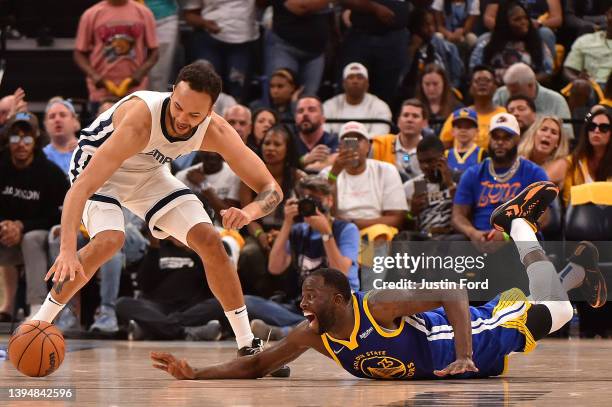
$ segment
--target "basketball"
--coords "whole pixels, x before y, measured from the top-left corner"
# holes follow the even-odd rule
[[[11,337],[8,344],[8,352],[9,358],[15,368],[25,375],[32,377],[44,377],[54,372],[61,364],[64,358],[65,350],[65,344],[64,339],[61,333],[54,325],[44,321],[32,320],[23,323],[17,328]]]

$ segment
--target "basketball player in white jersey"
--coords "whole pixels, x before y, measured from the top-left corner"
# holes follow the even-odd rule
[[[41,308],[31,319],[51,322],[69,300],[124,243],[124,219],[121,209],[122,205],[144,219],[154,237],[163,238],[171,235],[196,251],[203,261],[209,286],[223,307],[235,334],[240,355],[250,354],[259,350],[261,341],[252,335],[238,276],[223,247],[220,237],[198,198],[170,173],[167,163],[194,150],[217,151],[242,180],[258,193],[257,198],[243,209],[231,208],[221,212],[223,227],[240,228],[272,211],[282,199],[281,189],[259,158],[246,146],[232,127],[211,109],[221,89],[221,79],[205,64],[195,63],[182,68],[172,93],[140,91],[123,98],[80,133],[79,146],[75,151],[70,171],[72,186],[65,198],[61,223],[62,232],[60,254],[44,279],[53,278],[54,286]],[[81,221],[92,239],[88,245],[76,252],[76,238]]]

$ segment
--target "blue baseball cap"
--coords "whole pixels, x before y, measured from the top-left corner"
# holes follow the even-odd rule
[[[452,115],[453,116],[452,121],[453,125],[456,121],[463,120],[468,120],[474,123],[477,128],[478,124],[478,119],[477,114],[475,110],[470,108],[460,108],[456,110],[455,110]]]

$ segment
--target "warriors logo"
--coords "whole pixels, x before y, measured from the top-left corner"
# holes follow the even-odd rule
[[[406,364],[395,358],[386,356],[373,356],[371,357],[367,357],[362,359],[359,367],[362,373],[369,377],[377,379],[394,379],[405,378],[414,376],[415,370],[414,362]]]

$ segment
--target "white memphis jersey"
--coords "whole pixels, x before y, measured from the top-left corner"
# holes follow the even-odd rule
[[[140,152],[124,161],[118,170],[134,172],[147,172],[166,164],[179,157],[199,149],[210,122],[210,117],[206,118],[192,133],[189,137],[181,138],[171,136],[166,129],[165,120],[166,109],[169,109],[170,92],[138,91],[123,98],[102,114],[89,126],[81,130],[77,149],[74,152],[69,173],[72,183],[88,164],[98,148],[112,135],[114,128],[112,121],[114,112],[120,104],[134,97],[142,99],[147,105],[151,113],[152,118],[150,139],[146,147]]]

